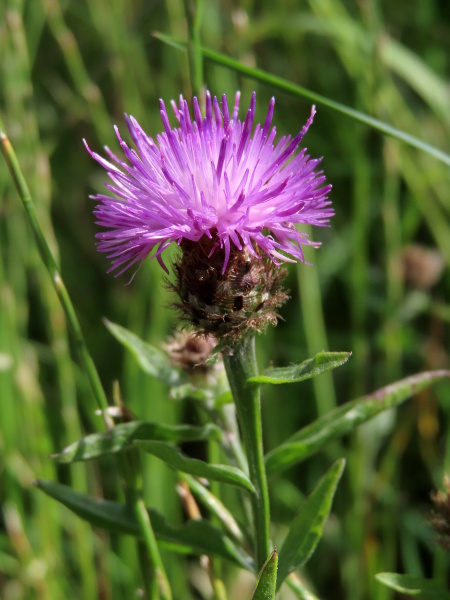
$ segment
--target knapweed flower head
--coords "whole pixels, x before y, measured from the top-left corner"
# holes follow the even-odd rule
[[[256,97],[254,92],[244,122],[238,119],[240,93],[236,95],[231,115],[225,94],[220,103],[207,92],[205,118],[201,113],[197,99],[193,100],[193,120],[186,101],[180,96],[179,104],[171,103],[178,125],[175,129],[171,127],[164,103],[160,101],[160,112],[164,130],[155,140],[148,136],[133,117],[125,117],[135,149],[130,148],[114,128],[127,161],[122,160],[106,148],[109,160],[88,149],[92,156],[106,169],[111,182],[106,185],[111,195],[100,194],[94,197],[98,203],[94,212],[98,224],[107,230],[97,234],[99,251],[107,253],[112,262],[111,269],[119,274],[148,257],[156,258],[167,272],[161,253],[174,241],[182,247],[182,260],[177,265],[178,281],[175,287],[181,298],[184,309],[202,332],[218,334],[217,327],[208,328],[202,321],[217,316],[217,326],[224,322],[226,311],[239,312],[250,302],[252,310],[279,306],[287,295],[276,296],[281,275],[274,272],[282,262],[305,261],[302,245],[318,245],[295,227],[302,224],[325,226],[334,213],[327,195],[332,187],[326,184],[323,172],[317,169],[321,159],[311,159],[304,149],[297,151],[314,117],[314,106],[305,125],[295,137],[283,136],[275,144],[276,128],[271,126],[275,102],[272,97],[264,124],[256,126],[252,134]],[[252,327],[277,319],[273,312],[270,318],[255,315]],[[195,283],[204,287],[195,309],[191,311],[192,295],[198,296]],[[224,281],[232,281],[237,294],[229,298]],[[227,298],[224,310],[216,308],[218,296]],[[205,302],[214,308],[205,310]]]

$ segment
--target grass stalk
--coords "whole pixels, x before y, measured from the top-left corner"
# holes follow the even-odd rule
[[[187,48],[190,73],[190,77],[193,95],[201,99],[201,93],[203,85],[203,59],[200,35],[201,22],[203,11],[203,0],[184,0],[185,11],[188,28],[188,39]]]
[[[16,155],[0,118],[0,140],[4,157],[13,180],[22,202],[42,260],[50,276],[54,288],[64,310],[70,330],[74,339],[82,364],[85,374],[88,380],[94,397],[105,418],[108,404],[97,370],[88,349],[73,305],[57,264],[46,240],[38,221],[34,204]]]

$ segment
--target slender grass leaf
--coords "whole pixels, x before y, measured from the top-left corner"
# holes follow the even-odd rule
[[[171,388],[169,396],[171,399],[179,401],[187,399],[195,400],[203,402],[213,399],[213,391],[209,389],[198,388],[190,383],[184,383],[184,384]]]
[[[426,600],[450,600],[450,593],[440,582],[423,578],[393,573],[380,573],[375,576],[377,580],[384,584],[388,587],[401,593],[417,597]]]
[[[292,589],[296,595],[299,600],[320,600],[315,594],[308,589],[301,583],[300,579],[295,576],[295,573],[291,573],[285,580],[286,585]]]
[[[345,364],[351,355],[351,352],[322,352],[317,354],[313,357],[297,365],[280,368],[271,368],[267,369],[260,375],[249,378],[248,382],[259,384],[273,384],[296,383],[316,376]]]
[[[201,48],[204,58],[229,69],[242,74],[254,80],[262,82],[282,91],[298,97],[303,97],[332,109],[370,127],[431,155],[446,164],[450,166],[450,155],[412,135],[398,129],[382,121],[324,96],[257,68],[251,67],[218,52],[205,48]],[[158,32],[153,32],[154,37],[167,44],[180,50],[186,51],[186,42],[172,36]]]
[[[251,558],[233,544],[231,540],[209,522],[203,519],[189,521],[181,527],[174,527],[168,524],[160,513],[152,509],[148,511],[156,538],[164,546],[179,553],[217,555],[227,559],[247,570],[253,570],[253,563]],[[131,507],[107,500],[94,499],[86,495],[73,491],[70,487],[47,480],[38,480],[35,485],[48,495],[64,505],[80,517],[96,527],[120,534],[125,534],[140,537],[141,533],[137,520]]]
[[[313,553],[321,537],[324,524],[330,511],[334,495],[345,465],[345,459],[338,459],[321,479],[316,487],[303,505],[299,513],[294,519],[289,527],[289,531],[279,553],[279,566],[277,584],[277,590],[289,573],[306,563]]]
[[[252,597],[252,600],[275,600],[277,575],[278,555],[276,548],[275,548],[263,566],[258,576],[255,590]]]
[[[70,463],[76,461],[84,461],[119,452],[127,448],[135,439],[179,442],[205,440],[221,440],[222,436],[221,430],[215,424],[208,424],[201,427],[185,425],[170,426],[149,422],[134,421],[129,423],[119,424],[105,432],[89,435],[70,445],[60,453],[51,456],[61,463]]]
[[[179,478],[187,484],[192,492],[210,512],[213,515],[219,520],[230,535],[242,545],[244,545],[244,536],[239,525],[233,516],[220,500],[199,481],[194,477],[188,474],[179,472],[178,474]]]
[[[144,341],[133,333],[120,325],[111,322],[105,319],[105,325],[115,338],[129,350],[134,355],[143,371],[165,383],[170,386],[178,385],[185,382],[181,371],[171,365],[168,357],[165,353]]]
[[[411,86],[435,112],[438,117],[449,126],[450,124],[450,87],[447,81],[442,79],[414,52],[389,36],[379,47],[379,56],[381,61]]]
[[[326,445],[329,441],[340,437],[353,430],[359,425],[373,418],[380,413],[397,406],[416,393],[441,379],[450,377],[450,371],[442,370],[421,373],[404,379],[383,388],[371,394],[347,403],[326,414],[298,432],[277,448],[267,454],[265,459],[267,475],[272,475],[283,471],[313,455]]]
[[[210,464],[198,459],[190,458],[185,455],[176,447],[166,443],[141,440],[137,440],[133,443],[138,446],[143,450],[159,458],[165,462],[171,467],[179,471],[191,474],[192,475],[237,486],[255,494],[253,485],[244,472],[235,467],[224,465]]]

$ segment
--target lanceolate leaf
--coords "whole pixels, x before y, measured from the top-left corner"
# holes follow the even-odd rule
[[[395,590],[403,594],[410,595],[425,600],[450,600],[450,592],[439,582],[427,579],[392,573],[381,573],[376,575],[376,579],[390,588]]]
[[[105,432],[89,435],[65,448],[61,453],[52,456],[59,462],[66,463],[89,460],[110,454],[119,452],[127,447],[136,439],[178,442],[200,440],[220,440],[222,436],[221,431],[216,425],[210,424],[200,427],[185,425],[171,426],[148,422],[133,421],[129,423],[120,424]]]
[[[280,446],[266,455],[266,468],[268,476],[278,473],[304,460],[318,451],[331,440],[339,437],[353,430],[359,425],[371,419],[381,412],[397,406],[416,393],[441,379],[450,377],[450,371],[443,370],[439,371],[425,372],[404,379],[379,390],[371,394],[345,404],[328,413],[301,430]]]
[[[141,449],[156,456],[173,468],[179,471],[212,480],[230,484],[240,487],[254,493],[253,485],[244,472],[237,468],[225,465],[210,464],[198,459],[190,458],[185,455],[177,448],[169,444],[162,442],[157,442],[137,440],[133,443],[138,445]]]
[[[282,368],[273,368],[267,369],[260,375],[247,380],[252,383],[263,384],[279,384],[299,382],[316,376],[322,373],[336,368],[344,364],[351,357],[351,352],[321,352],[300,364]]]
[[[278,556],[276,548],[275,548],[269,557],[259,573],[254,593],[251,600],[275,600],[277,574]]]
[[[171,527],[157,511],[148,508],[149,514],[154,532],[157,539],[161,544],[175,551],[183,553],[217,555],[223,557],[248,570],[252,570],[253,566],[251,558],[242,551],[235,547],[231,540],[209,522],[202,519],[189,521],[181,527]],[[80,517],[95,526],[116,533],[140,537],[140,530],[132,508],[112,501],[94,499],[84,494],[74,492],[70,487],[46,480],[40,480],[36,482],[38,488],[67,507]]]
[[[345,460],[341,459],[336,462],[319,482],[315,489],[302,506],[300,511],[291,524],[287,535],[279,554],[279,565],[277,583],[277,590],[288,575],[292,571],[306,563],[314,551],[321,537],[324,524],[330,511],[333,498],[345,465]]]
[[[109,321],[105,319],[105,325],[115,338],[127,348],[134,355],[143,371],[165,383],[170,386],[179,385],[185,381],[180,371],[171,365],[166,354],[144,341],[133,333],[125,328]]]

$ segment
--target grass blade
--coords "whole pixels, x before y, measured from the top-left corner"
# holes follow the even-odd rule
[[[444,588],[440,582],[419,577],[414,577],[407,575],[392,573],[380,573],[376,575],[376,579],[388,587],[401,593],[419,598],[423,600],[450,600],[450,592]]]
[[[422,151],[430,155],[450,166],[450,155],[412,135],[398,129],[380,120],[293,83],[280,77],[268,73],[261,69],[250,67],[220,53],[206,48],[201,48],[204,58],[255,80],[269,85],[284,92],[300,97],[306,98],[314,103],[321,104],[353,119]],[[154,37],[180,50],[186,50],[186,43],[181,40],[159,32],[154,32]]]
[[[210,464],[198,459],[190,458],[183,454],[178,448],[166,443],[141,440],[137,440],[133,443],[138,446],[143,450],[159,458],[165,462],[171,467],[179,471],[188,473],[192,475],[237,486],[250,492],[255,493],[254,487],[248,477],[240,469],[230,466],[214,464]]]
[[[330,511],[333,498],[345,465],[345,459],[339,459],[322,478],[310,496],[301,508],[300,512],[294,519],[289,528],[288,534],[280,551],[279,560],[279,568],[277,586],[277,590],[290,572],[303,565],[310,557],[314,551],[321,537],[324,524]]]

